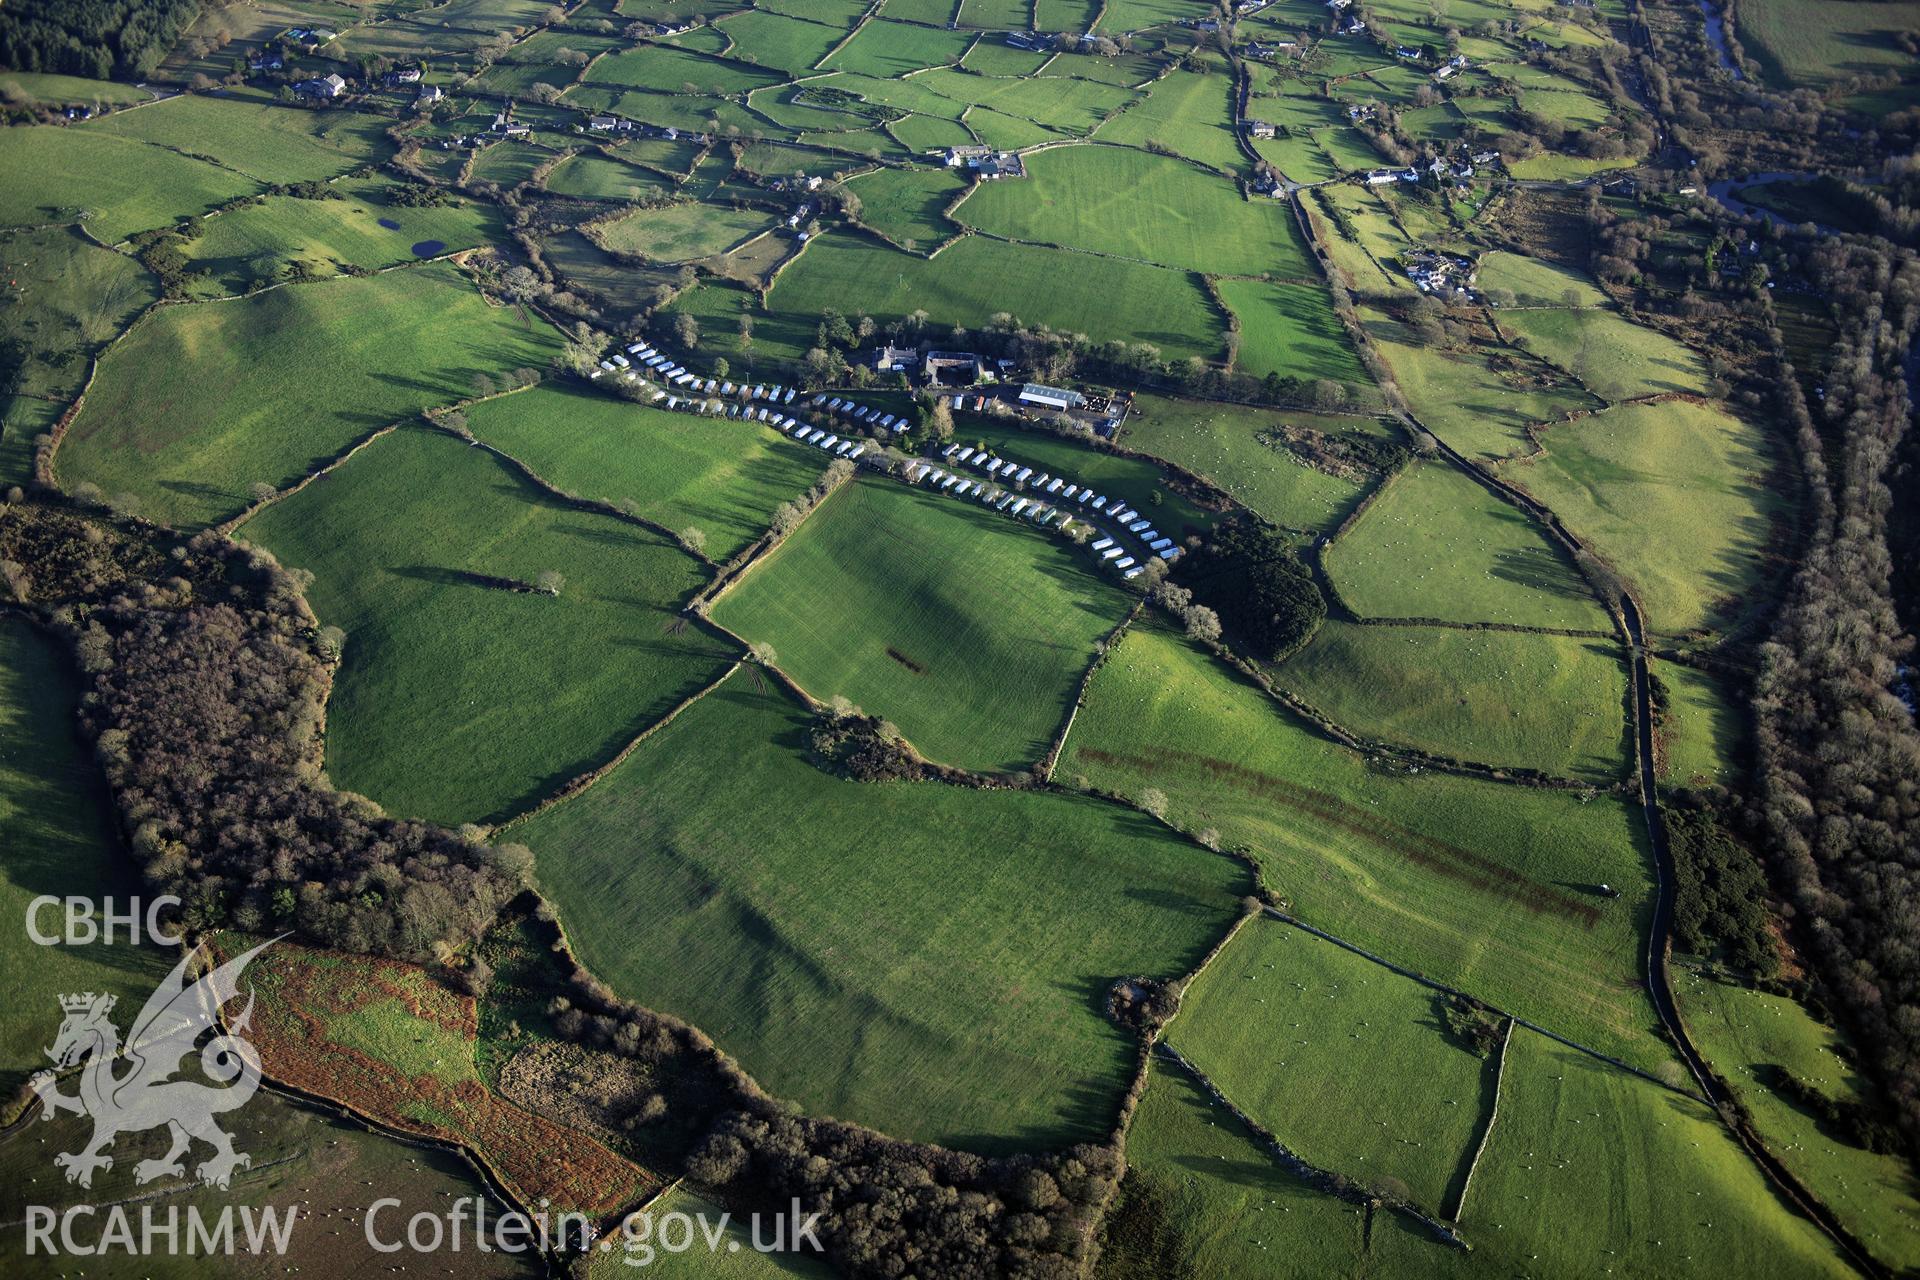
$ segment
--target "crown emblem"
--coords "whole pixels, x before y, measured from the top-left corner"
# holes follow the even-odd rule
[[[113,996],[98,996],[90,991],[85,993],[64,995],[59,998],[62,1009],[69,1013],[85,1012],[94,1008],[97,1002],[102,1013],[112,1010],[117,998]]]

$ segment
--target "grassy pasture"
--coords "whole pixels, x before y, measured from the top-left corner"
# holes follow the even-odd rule
[[[837,494],[715,605],[714,618],[750,640],[772,642],[783,668],[818,700],[840,694],[894,723],[927,757],[966,768],[1017,771],[1040,761],[1067,714],[1079,678],[1093,658],[1093,643],[1118,623],[1128,607],[1125,595],[1094,573],[1089,558],[1040,531],[971,503],[870,479]]]
[[[987,107],[1013,117],[1032,120],[1049,128],[1085,136],[1134,96],[1130,89],[1083,79],[1065,79],[1050,77],[996,78],[971,75],[953,68],[938,68],[913,77],[913,85],[957,102]]]
[[[1278,525],[1297,530],[1321,530],[1339,522],[1364,493],[1360,482],[1304,466],[1290,450],[1263,442],[1262,434],[1291,423],[1339,435],[1373,426],[1369,419],[1323,418],[1317,415],[1257,409],[1243,406],[1168,399],[1142,395],[1122,429],[1121,443],[1180,465],[1211,481],[1243,504]]]
[[[734,41],[732,56],[791,74],[797,74],[812,68],[848,34],[848,28],[810,21],[764,10],[751,10],[722,20],[716,26]]]
[[[564,278],[570,289],[597,297],[618,313],[636,313],[654,306],[657,286],[672,283],[673,273],[669,268],[641,268],[614,258],[582,232],[574,230],[542,240],[542,252],[549,265]]]
[[[1128,1169],[1118,1197],[1103,1226],[1102,1250],[1093,1273],[1095,1280],[1152,1280],[1171,1275],[1255,1277],[1351,1275],[1365,1253],[1364,1211],[1312,1189],[1280,1168],[1264,1144],[1215,1103],[1183,1069],[1158,1061],[1128,1132]]]
[[[570,157],[548,173],[544,183],[545,189],[554,194],[604,200],[633,200],[641,196],[659,194],[671,190],[673,185],[670,179],[653,170],[596,152],[583,152]]]
[[[240,300],[163,309],[106,353],[88,398],[59,455],[66,482],[93,481],[109,494],[133,493],[148,517],[178,525],[210,523],[243,508],[253,482],[285,484],[370,431],[429,406],[463,398],[476,372],[497,375],[521,366],[543,368],[560,345],[552,330],[509,309],[488,306],[454,266],[437,265],[275,289]]]
[[[1920,4],[1910,2],[1876,3],[1865,0],[1747,0],[1738,11],[1739,35],[1747,54],[1759,61],[1776,82],[1797,87],[1817,86],[1854,77],[1911,72],[1913,59],[1896,44],[1896,36],[1920,25]]]
[[[1592,307],[1607,305],[1607,297],[1586,274],[1543,260],[1501,250],[1483,255],[1479,264],[1478,285],[1484,292],[1503,288],[1512,292],[1519,306]]]
[[[742,93],[779,84],[782,77],[734,61],[719,59],[666,45],[645,44],[597,59],[588,70],[588,83],[613,85],[671,93],[713,93],[717,96]]]
[[[1034,51],[1015,48],[1006,44],[996,32],[979,36],[960,62],[961,66],[985,75],[1017,77],[1035,74],[1054,56],[1050,51]],[[894,10],[896,1],[888,6],[888,11]],[[944,5],[946,0],[936,0]]]
[[[70,222],[83,215],[90,234],[107,243],[116,243],[138,231],[169,225],[256,190],[256,184],[237,173],[141,142],[91,131],[40,126],[22,126],[0,130],[0,169],[16,179],[0,185],[0,222],[12,226]],[[115,176],[137,172],[142,176],[139,183],[117,181]]]
[[[1358,359],[1323,287],[1253,280],[1225,279],[1215,282],[1220,295],[1239,322],[1241,341],[1235,367],[1258,377],[1274,374],[1309,379],[1323,378],[1350,385],[1366,386],[1371,381]]]
[[[1772,462],[1763,433],[1718,408],[1676,401],[1661,404],[1621,406],[1548,431],[1542,455],[1503,467],[1503,475],[1546,503],[1572,531],[1623,574],[1640,595],[1653,630],[1672,633],[1710,626],[1744,608],[1761,579],[1773,519],[1785,503],[1765,486]]]
[[[50,105],[121,106],[148,102],[152,99],[148,91],[120,82],[57,74],[8,70],[0,73],[0,100],[12,99]]]
[[[945,217],[944,210],[969,185],[966,179],[951,169],[904,169],[882,168],[849,180],[847,186],[862,203],[861,221],[901,246],[911,245],[925,253],[959,233],[960,228]]]
[[[1265,916],[1249,923],[1189,989],[1166,1035],[1169,1043],[1209,1077],[1224,1094],[1308,1162],[1346,1175],[1364,1186],[1397,1188],[1431,1211],[1442,1211],[1459,1182],[1490,1098],[1491,1075],[1482,1059],[1437,1030],[1437,993],[1340,947]]]
[[[121,911],[141,890],[133,863],[123,851],[112,823],[110,799],[90,750],[82,742],[74,716],[80,692],[66,647],[18,618],[0,618],[0,850],[0,905],[9,920],[1,941],[0,1022],[7,1048],[0,1052],[0,1095],[11,1096],[32,1072],[50,1065],[40,1050],[51,1043],[61,1018],[56,996],[84,990],[119,994],[123,1006],[138,1006],[178,956],[149,946],[36,946],[26,932],[28,903],[42,894],[112,902]],[[58,907],[40,914],[39,928],[56,933],[61,929]]]
[[[596,229],[596,235],[606,248],[669,264],[711,257],[724,252],[748,238],[768,229],[772,222],[765,212],[711,206],[693,202],[684,202],[653,209],[638,209]]]
[[[1029,30],[1031,25],[1032,0],[962,0],[959,13],[960,26],[1007,30]]]
[[[428,429],[409,427],[376,443],[326,479],[253,518],[243,536],[317,576],[309,597],[320,619],[349,633],[335,685],[328,739],[328,769],[338,785],[373,797],[392,811],[451,823],[505,815],[603,759],[722,668],[723,645],[697,629],[670,630],[678,604],[702,582],[698,564],[676,547],[632,525],[575,509],[543,495],[488,453]],[[566,575],[559,597],[502,589],[488,578],[532,581],[549,568]]]
[[[1490,369],[1484,357],[1475,351],[1444,351],[1421,345],[1412,332],[1382,313],[1362,307],[1361,320],[1422,424],[1463,454],[1480,459],[1498,459],[1532,451],[1527,426],[1554,421],[1571,412],[1599,408],[1603,402],[1573,386],[1543,385],[1540,380]]]
[[[795,701],[739,672],[684,713],[593,789],[518,829],[535,851],[541,878],[585,963],[619,990],[699,1024],[775,1094],[900,1136],[979,1149],[1045,1146],[1105,1134],[1134,1067],[1134,1043],[1099,1012],[1100,997],[1115,974],[1173,974],[1193,965],[1231,918],[1243,873],[1124,808],[1061,794],[842,781],[817,769],[803,754],[808,715]]]
[[[1045,472],[1093,487],[1100,496],[1119,499],[1153,519],[1161,533],[1178,538],[1189,533],[1201,533],[1212,525],[1214,517],[1172,488],[1162,470],[1150,461],[1118,455],[1083,446],[1044,430],[1002,425],[988,418],[966,417],[957,421],[953,440],[960,443],[987,446],[997,454]],[[1099,520],[1098,514],[1089,511],[1090,519]]]
[[[523,461],[550,482],[566,490],[608,502],[634,501],[640,514],[676,531],[695,526],[707,536],[706,554],[723,562],[765,532],[775,507],[802,494],[825,466],[819,454],[758,425],[667,412],[556,384],[476,405],[468,414],[469,428],[481,439]]]
[[[1593,308],[1506,311],[1499,314],[1502,328],[1525,339],[1528,349],[1577,377],[1590,391],[1610,402],[1669,393],[1708,394],[1708,375],[1703,363],[1693,351],[1656,330],[1636,325],[1611,310]]]
[[[900,76],[925,68],[957,63],[974,39],[969,33],[911,25],[877,19],[864,24],[851,40],[832,54],[824,63],[825,69],[846,70],[884,78]]]
[[[1143,264],[994,241],[976,236],[963,237],[930,261],[908,256],[858,236],[832,232],[815,240],[780,277],[769,295],[770,309],[804,323],[810,344],[813,323],[825,308],[870,315],[882,322],[924,309],[944,323],[979,328],[999,312],[1009,312],[1026,322],[1099,337],[1149,343],[1173,357],[1218,355],[1221,326],[1201,288],[1187,274]]]
[[[470,180],[493,183],[507,189],[532,180],[541,167],[556,160],[559,154],[540,145],[517,141],[498,141],[485,146],[474,159],[469,174]]]
[[[1152,143],[1218,169],[1237,174],[1247,165],[1235,137],[1230,98],[1233,87],[1231,77],[1220,73],[1205,74],[1178,70],[1154,82],[1145,97],[1111,119],[1094,134],[1098,140],[1140,146]]]
[[[1531,524],[1524,514],[1444,462],[1419,462],[1404,470],[1362,517],[1324,553],[1325,566],[1343,600],[1362,617],[1439,619],[1452,622],[1494,622],[1568,629],[1611,630],[1606,612],[1564,554]]]
[[[33,476],[34,438],[52,429],[66,407],[65,403],[18,396],[0,397],[0,484],[26,486]]]
[[[1033,122],[984,107],[971,107],[962,114],[961,121],[983,144],[1002,149],[1020,149],[1062,140],[1067,135]]]
[[[1675,785],[1736,784],[1739,779],[1738,750],[1746,728],[1746,709],[1737,702],[1732,687],[1720,677],[1697,668],[1657,660],[1650,663],[1650,671],[1666,688],[1668,698],[1655,734],[1659,745],[1662,780]]]
[[[888,124],[888,130],[904,148],[916,155],[922,155],[942,148],[972,144],[977,139],[964,125],[954,119],[914,114]]]
[[[1136,796],[1151,787],[1166,796],[1168,817],[1186,830],[1216,829],[1225,845],[1245,846],[1302,919],[1378,954],[1642,1065],[1657,1066],[1668,1056],[1647,1030],[1653,1015],[1639,984],[1639,951],[1651,908],[1652,869],[1642,830],[1624,802],[1431,773],[1409,776],[1382,769],[1322,736],[1209,656],[1157,626],[1134,627],[1095,677],[1055,775]],[[1623,891],[1619,899],[1603,899],[1592,887],[1604,882]]]
[[[1176,159],[1123,148],[1092,145],[1052,149],[1026,157],[1027,179],[984,183],[955,211],[960,220],[991,234],[1131,258],[1179,268],[1234,274],[1308,275],[1310,271],[1291,216],[1282,204],[1244,200],[1232,184]]]
[[[78,392],[84,380],[89,356],[114,338],[144,308],[158,296],[151,276],[136,260],[93,244],[77,228],[57,226],[0,232],[0,342],[14,343],[21,360],[13,390],[22,395],[64,399]]]
[[[1900,1271],[1920,1265],[1920,1187],[1910,1166],[1896,1155],[1876,1155],[1826,1133],[1814,1115],[1774,1090],[1772,1073],[1782,1068],[1829,1096],[1853,1103],[1868,1097],[1870,1088],[1851,1063],[1853,1053],[1833,1028],[1815,1020],[1805,1007],[1789,998],[1723,982],[1702,970],[1686,969],[1676,976],[1676,996],[1694,1041],[1747,1110],[1772,1151],[1815,1193],[1883,1264]]]
[[[1719,1274],[1769,1277],[1854,1275],[1812,1224],[1791,1212],[1705,1106],[1520,1028],[1510,1044],[1497,1121],[1473,1182],[1460,1226],[1491,1265],[1543,1275],[1588,1274],[1611,1265],[1621,1274]]]
[[[328,178],[365,164],[377,163],[392,154],[392,145],[384,135],[391,122],[381,117],[344,110],[314,111],[281,106],[266,96],[236,91],[233,96],[182,95],[135,110],[114,113],[78,127],[82,131],[140,140],[187,155],[216,157],[222,167],[237,170],[262,183],[284,183]]]
[[[1626,775],[1626,672],[1613,641],[1455,628],[1370,626],[1331,621],[1275,675],[1276,681],[1352,732],[1462,759],[1509,767],[1529,767],[1607,785]]]
[[[277,281],[286,263],[297,259],[321,268],[320,274],[336,273],[340,264],[375,270],[415,260],[414,245],[426,246],[430,257],[504,239],[505,231],[497,206],[457,197],[448,205],[404,208],[387,200],[392,187],[380,180],[346,179],[332,185],[345,198],[337,200],[309,200],[290,197],[265,197],[260,203],[229,211],[204,222],[202,235],[185,246],[186,255],[196,268],[210,272],[224,292],[241,293],[255,283]]]

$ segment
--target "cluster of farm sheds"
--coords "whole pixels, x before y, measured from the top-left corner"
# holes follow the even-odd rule
[[[998,457],[986,449],[950,443],[941,453],[941,462],[912,459],[898,473],[906,481],[958,498],[972,499],[999,512],[1081,539],[1078,526],[1087,525],[1084,540],[1101,561],[1130,581],[1141,576],[1148,558],[1174,562],[1184,550],[1124,501],[1095,492],[1091,485]],[[904,432],[911,424],[905,417],[822,391],[802,401],[799,389],[779,385],[739,383],[694,373],[646,341],[636,341],[599,362],[591,378],[612,375],[640,385],[652,404],[662,409],[761,423],[834,457],[854,462],[871,457],[870,441],[841,435],[795,415],[831,414],[882,432]],[[1069,390],[1028,383],[1018,394],[1018,402],[1036,409],[1059,412],[1087,403],[1084,395]],[[1144,549],[1139,556],[1128,553],[1119,536],[1093,524],[1096,518],[1113,522]],[[948,399],[953,408],[965,407],[970,397],[954,392]]]

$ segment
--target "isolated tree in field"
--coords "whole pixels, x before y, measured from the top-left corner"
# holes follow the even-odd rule
[[[1194,639],[1209,642],[1219,641],[1222,631],[1220,620],[1216,612],[1205,606],[1192,606],[1185,612],[1185,619],[1187,634]]]
[[[700,338],[700,327],[696,318],[690,314],[683,312],[676,315],[673,322],[673,332],[676,339],[682,346],[690,350],[697,349]]]
[[[1139,807],[1155,817],[1164,819],[1168,805],[1167,797],[1163,792],[1155,788],[1149,788],[1142,791],[1138,799]]]
[[[703,531],[695,526],[689,526],[677,532],[677,539],[687,550],[697,555],[702,554],[707,542],[707,538]]]
[[[540,572],[536,580],[537,585],[540,591],[556,597],[560,594],[565,582],[564,575],[555,570],[548,569]]]

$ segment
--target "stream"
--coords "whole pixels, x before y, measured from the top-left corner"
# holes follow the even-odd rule
[[[1732,57],[1726,38],[1724,18],[1710,0],[1696,0],[1705,17],[1707,39],[1713,50],[1721,67],[1730,72],[1734,80],[1744,80],[1744,73]]]
[[[1734,178],[1725,178],[1708,183],[1707,192],[1712,198],[1737,216],[1759,218],[1770,224],[1788,228],[1805,225],[1804,221],[1796,221],[1766,208],[1746,202],[1737,194],[1753,187],[1788,182],[1812,182],[1826,175],[1807,172],[1766,172]],[[1838,229],[1821,223],[1813,223],[1822,234],[1837,236],[1841,234]]]

